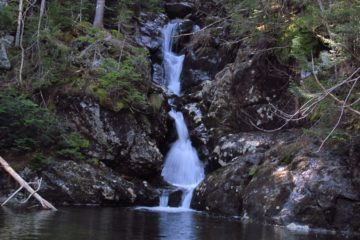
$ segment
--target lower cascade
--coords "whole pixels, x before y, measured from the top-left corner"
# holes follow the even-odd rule
[[[164,167],[161,174],[165,181],[179,189],[181,189],[183,193],[180,207],[182,208],[189,209],[192,197],[193,191],[197,185],[201,182],[204,177],[204,167],[198,156],[196,149],[192,145],[184,118],[182,113],[177,111],[173,108],[169,113],[170,117],[174,119],[178,138],[172,145],[171,148],[167,154]],[[177,56],[172,50],[172,40],[179,23],[176,20],[169,23],[163,28],[163,36],[164,40],[163,45],[163,54],[164,58],[163,63],[165,74],[164,83],[168,90],[179,96],[180,94],[180,77],[184,59],[184,55]],[[168,207],[168,193],[164,192],[160,199],[160,207]]]

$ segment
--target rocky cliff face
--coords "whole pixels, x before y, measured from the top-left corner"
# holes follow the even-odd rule
[[[90,98],[74,97],[62,97],[58,104],[58,113],[64,117],[72,126],[72,127],[91,139],[89,148],[84,150],[86,155],[90,158],[94,158],[107,164],[117,170],[120,174],[124,174],[133,177],[137,177],[141,179],[155,177],[159,175],[163,161],[163,156],[158,147],[163,141],[166,129],[166,116],[159,114],[152,123],[146,118],[147,116],[135,115],[128,111],[114,112],[103,108],[94,100]],[[145,124],[156,124],[156,127],[150,129]]]
[[[186,55],[182,84],[185,93],[179,104],[181,111],[185,113],[192,141],[206,165],[207,177],[196,189],[192,204],[193,208],[220,214],[241,216],[257,221],[285,225],[293,222],[317,228],[360,231],[359,222],[352,219],[360,217],[360,191],[357,187],[360,169],[355,152],[357,148],[356,140],[339,148],[336,143],[318,152],[319,141],[305,135],[299,127],[304,126],[303,122],[285,126],[290,130],[283,129],[276,133],[264,133],[258,129],[275,129],[283,125],[284,121],[276,113],[277,109],[286,112],[294,112],[297,107],[297,101],[288,90],[290,69],[278,61],[275,56],[262,50],[263,46],[243,46],[239,44],[232,45],[232,55],[226,51],[226,46],[216,38],[226,39],[227,24],[225,20],[219,27],[219,35],[208,34],[204,31],[189,38],[179,40],[178,51]],[[210,1],[200,6],[196,5],[186,18],[203,27],[200,11],[211,13]],[[222,15],[220,11],[209,15],[215,17]]]
[[[27,181],[37,178],[43,178],[42,195],[56,204],[78,204],[157,205],[160,192],[156,188],[161,185],[160,173],[168,146],[167,139],[169,121],[167,100],[163,89],[155,84],[150,83],[146,88],[145,96],[148,101],[141,109],[132,109],[124,107],[120,110],[101,102],[97,96],[78,91],[62,91],[53,99],[55,112],[58,117],[63,120],[65,126],[74,132],[78,133],[89,142],[89,146],[81,149],[85,157],[82,162],[59,159],[36,170],[25,169],[21,173]],[[122,46],[124,51],[137,46],[147,48],[151,54],[155,54],[162,44],[160,31],[167,17],[163,15],[158,16],[141,14],[140,19],[144,20],[143,25],[135,30],[133,35],[129,36],[129,42]],[[102,44],[96,45],[107,59],[118,61],[118,56],[114,49],[121,49],[122,42],[116,39],[106,32]],[[0,35],[0,69],[9,70],[11,67],[7,57],[6,49],[12,44],[13,37]],[[90,57],[91,52],[84,51],[79,58],[74,59],[76,67],[82,66],[83,71],[95,71],[100,64]],[[10,183],[6,182],[1,190],[4,196],[10,194],[13,187]],[[144,64],[144,72],[150,72],[150,65]],[[70,47],[77,48],[80,41],[74,41]],[[88,28],[86,24],[80,27]],[[146,82],[147,78],[140,81]],[[153,36],[154,31],[158,34]]]

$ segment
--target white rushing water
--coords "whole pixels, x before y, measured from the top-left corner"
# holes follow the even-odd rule
[[[165,75],[165,83],[168,90],[172,91],[175,95],[180,95],[180,78],[183,66],[185,55],[178,55],[172,52],[173,40],[173,36],[175,35],[176,29],[179,23],[177,22],[171,22],[164,26],[162,31],[163,37],[163,64]]]
[[[196,150],[192,146],[187,127],[182,113],[173,109],[168,113],[175,121],[178,138],[173,144],[166,157],[164,167],[161,174],[165,181],[179,188],[183,191],[182,201],[180,207],[186,209],[190,208],[190,205],[193,191],[204,177],[204,170],[202,162],[200,161]],[[172,51],[173,37],[175,35],[178,22],[174,21],[167,24],[163,29],[163,36],[164,40],[163,45],[163,54],[164,58],[163,63],[165,75],[165,81],[167,89],[179,96],[181,91],[180,84],[180,80],[184,59],[184,55],[177,55]],[[168,196],[165,193],[160,199],[160,206],[165,208],[165,203],[167,206]]]

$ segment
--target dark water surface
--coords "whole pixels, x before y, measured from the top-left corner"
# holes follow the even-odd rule
[[[137,240],[142,239],[167,239],[171,240],[194,239],[227,239],[256,240],[321,240],[358,239],[353,237],[347,238],[343,236],[339,236],[312,234],[303,234],[295,233],[280,227],[264,226],[256,224],[245,224],[240,221],[232,219],[213,217],[202,213],[192,212],[169,213],[163,212],[151,212],[143,210],[136,210],[129,208],[95,208],[90,207],[86,208],[81,207],[77,208],[63,208],[57,212],[33,210],[29,211],[23,211],[6,208],[0,208],[0,240],[10,239],[19,240],[35,239],[58,240],[83,240],[102,239],[100,240],[121,239]]]

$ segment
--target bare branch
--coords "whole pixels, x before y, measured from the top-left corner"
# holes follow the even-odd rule
[[[320,87],[323,91],[328,92],[328,95],[334,100],[338,103],[343,105],[344,103],[345,102],[339,99],[322,85],[317,76],[315,69],[314,60],[312,56],[312,72],[316,82]],[[340,86],[344,84],[356,74],[360,71],[360,68],[358,68],[346,79],[339,84],[336,85],[332,87],[332,88]],[[345,105],[346,108],[352,112],[360,116],[360,112],[354,109],[349,106]],[[357,82],[358,77],[356,80],[355,82]]]
[[[1,157],[0,158],[0,164],[9,175],[17,182],[21,185],[21,189],[18,189],[11,197],[15,196],[17,192],[18,192],[23,188],[25,188],[34,198],[40,202],[41,206],[45,209],[50,209],[56,211],[57,209],[49,202],[44,199],[37,193],[35,191],[16,171]],[[2,205],[3,206],[5,203],[2,204]]]
[[[331,131],[325,139],[324,139],[319,148],[318,151],[320,151],[323,146],[327,140],[328,140],[339,125],[343,116],[346,106],[347,102],[351,95],[351,94],[357,83],[358,79],[353,83],[353,84],[346,97],[344,101],[342,106],[340,115],[337,122]]]

